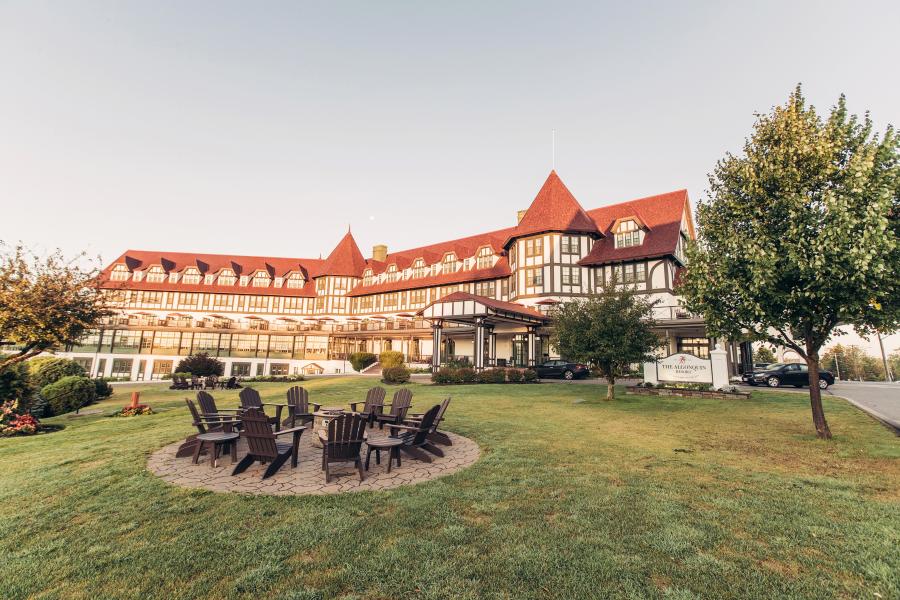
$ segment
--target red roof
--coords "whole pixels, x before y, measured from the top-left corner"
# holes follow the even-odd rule
[[[367,286],[359,285],[345,295],[349,296],[362,296],[371,294],[444,285],[450,285],[455,283],[486,280],[509,276],[511,272],[507,259],[503,257],[492,267],[482,269],[460,270],[453,273],[441,274],[418,278],[382,282]]]
[[[514,237],[530,235],[550,231],[557,231],[595,234],[599,237],[600,233],[595,222],[591,219],[565,185],[553,169],[513,233],[508,236],[504,243],[506,247]]]
[[[361,277],[362,273],[366,266],[366,262],[355,241],[349,230],[348,231],[321,266],[316,276],[332,275],[333,276],[344,276]]]
[[[673,192],[620,203],[588,211],[589,215],[596,223],[604,237],[595,242],[589,254],[578,263],[586,266],[670,255],[675,252],[681,231],[682,217],[687,213],[689,231],[692,231],[687,191],[679,190]],[[629,217],[634,217],[646,227],[645,241],[639,246],[615,248],[614,236],[611,232],[613,226],[616,222]]]
[[[550,317],[536,310],[518,303],[502,301],[473,294],[466,292],[454,292],[435,301],[417,312],[417,314],[422,314],[425,309],[437,303],[468,300],[473,300],[493,309],[516,313],[548,321]]]

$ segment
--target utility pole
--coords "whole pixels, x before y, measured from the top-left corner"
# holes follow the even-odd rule
[[[893,380],[886,357],[885,351],[882,338],[880,332],[876,331],[876,335],[879,343],[884,369],[886,382],[892,382]]]
[[[836,349],[835,350],[834,355],[834,359],[837,379],[840,380],[839,358],[839,355]]]

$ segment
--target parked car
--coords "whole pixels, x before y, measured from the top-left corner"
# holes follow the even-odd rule
[[[766,369],[753,374],[753,384],[766,385],[773,387],[778,387],[782,385],[792,385],[799,388],[809,384],[809,375],[807,365],[802,363],[776,363],[769,365]],[[822,369],[819,374],[819,388],[825,389],[834,383],[835,379],[831,372]]]
[[[754,374],[764,370],[768,368],[772,363],[760,362],[758,363],[753,363],[752,369],[742,373],[741,378],[742,382],[751,385],[755,385],[753,378]]]
[[[583,364],[570,362],[563,360],[549,360],[535,367],[538,377],[543,378],[551,378],[560,377],[568,380],[587,377],[590,372],[589,368]]]

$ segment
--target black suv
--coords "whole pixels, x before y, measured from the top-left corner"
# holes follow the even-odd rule
[[[763,370],[753,373],[751,385],[767,385],[771,387],[778,387],[782,385],[792,385],[798,388],[809,384],[809,374],[807,365],[802,363],[774,363]],[[835,379],[830,371],[821,370],[819,374],[819,388],[825,389],[834,383]]]
[[[577,363],[573,363],[563,360],[550,360],[534,368],[540,378],[561,377],[568,380],[585,377],[589,375],[589,368],[585,365]]]

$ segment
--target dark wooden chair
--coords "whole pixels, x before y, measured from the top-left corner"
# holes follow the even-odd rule
[[[428,439],[432,442],[447,446],[452,446],[452,442],[449,437],[444,433],[437,430],[442,420],[452,398],[448,397],[440,403],[440,409],[436,415],[428,435]],[[405,421],[404,424],[416,426],[420,423],[424,415],[422,414],[410,414]]]
[[[358,414],[366,420],[370,427],[374,426],[376,415],[383,414],[384,400],[386,395],[386,391],[383,387],[377,386],[368,390],[364,403],[356,402],[350,404],[352,414]],[[360,405],[362,405],[361,409],[356,408]]]
[[[194,390],[195,389],[203,389],[203,382],[200,377],[196,376],[192,376],[190,382],[190,389]]]
[[[382,413],[375,416],[375,420],[379,425],[382,430],[385,424],[402,424],[405,419],[412,402],[412,392],[408,389],[404,388],[396,391],[390,404],[390,411],[386,414]]]
[[[432,462],[432,458],[427,454],[430,453],[440,457],[444,456],[443,451],[429,441],[428,437],[438,412],[440,411],[441,405],[436,405],[423,414],[421,421],[416,424],[402,425],[390,424],[391,435],[400,439],[404,442],[400,447],[400,451],[424,462]]]
[[[197,403],[199,405],[201,415],[211,418],[228,417],[237,418],[243,409],[221,409],[217,407],[216,402],[213,396],[204,390],[199,390],[196,395]]]
[[[236,389],[241,388],[241,385],[237,383],[237,379],[234,375],[226,381],[221,384],[223,388],[228,389]]]
[[[269,419],[269,423],[275,426],[276,431],[280,430],[282,421],[281,417],[283,408],[288,405],[277,403],[263,403],[257,390],[248,387],[242,389],[239,395],[242,412],[251,409],[257,409],[264,412],[264,406],[274,406],[276,411],[276,415],[267,417]]]
[[[302,424],[313,421],[314,417],[313,413],[318,411],[321,405],[309,402],[308,392],[305,388],[298,386],[293,386],[287,392],[287,399],[288,417],[282,422],[282,426],[286,426],[295,427],[298,420]]]
[[[249,408],[241,414],[242,431],[240,436],[246,440],[248,447],[248,454],[233,468],[232,475],[236,475],[246,470],[254,461],[259,461],[263,464],[270,463],[261,479],[265,479],[276,473],[287,460],[291,457],[291,467],[296,468],[298,461],[300,439],[305,426],[296,427],[272,433],[269,417],[259,408]],[[278,437],[291,434],[292,438],[290,443],[277,441]]]
[[[211,375],[206,377],[204,387],[204,389],[216,389],[218,382],[218,377],[215,375]]]
[[[172,378],[173,382],[169,389],[175,389],[179,390],[184,389],[188,389],[189,385],[184,377],[177,375],[173,375]]]
[[[180,445],[176,452],[176,457],[193,456],[196,452],[197,448],[201,445],[200,441],[196,439],[198,435],[207,433],[224,432],[229,432],[235,430],[239,422],[237,417],[233,415],[229,415],[209,416],[201,414],[193,401],[189,399],[185,399],[187,405],[192,417],[194,427],[196,427],[198,433],[190,436]]]
[[[365,441],[366,420],[357,415],[345,414],[329,420],[327,431],[323,430],[318,434],[323,447],[322,462],[322,468],[325,472],[327,484],[331,479],[329,464],[339,462],[353,462],[358,470],[360,481],[364,481],[365,477],[361,454],[362,445]]]

